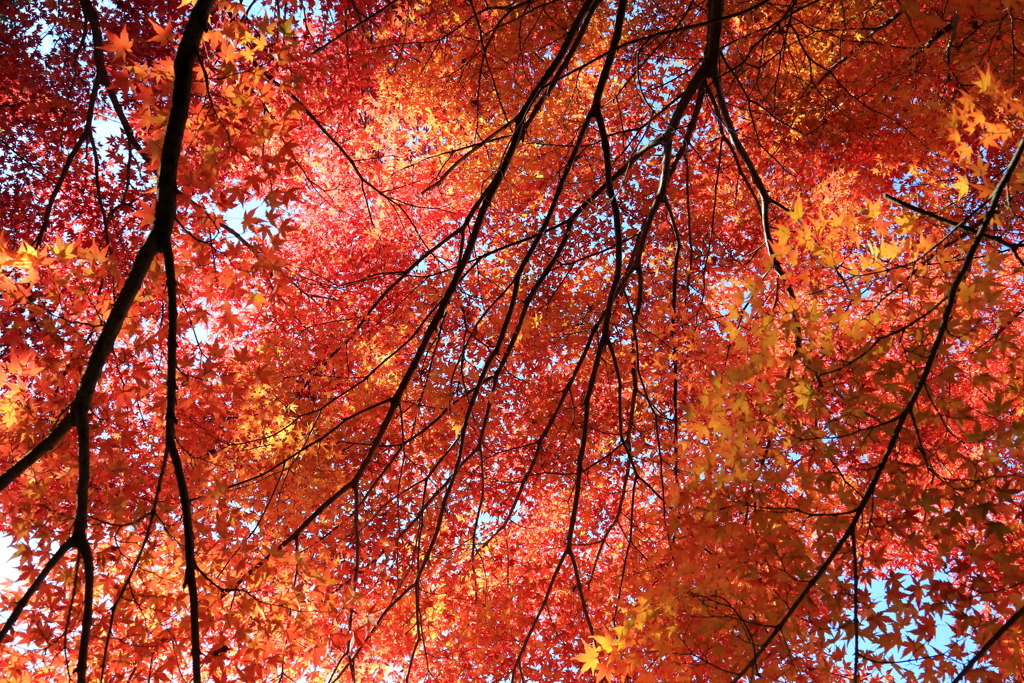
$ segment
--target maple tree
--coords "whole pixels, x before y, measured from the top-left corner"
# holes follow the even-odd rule
[[[1024,669],[1024,382],[1022,376],[1024,107],[1019,95],[1022,8],[1016,1],[734,0],[482,4],[470,1],[37,0],[0,3],[0,227],[0,531],[14,549],[15,578],[0,590],[0,668],[17,681],[655,680],[920,681],[1003,680]]]

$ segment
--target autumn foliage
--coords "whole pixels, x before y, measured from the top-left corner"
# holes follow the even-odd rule
[[[1024,211],[1017,195],[1024,191],[1024,7],[1016,0],[584,0],[486,5],[473,0],[184,0],[24,0],[0,5],[0,536],[14,555],[0,591],[0,679],[16,681],[707,681],[1004,681],[1024,667]]]

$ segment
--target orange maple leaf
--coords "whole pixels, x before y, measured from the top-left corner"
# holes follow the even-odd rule
[[[128,52],[131,51],[134,41],[130,39],[126,27],[122,27],[122,31],[119,35],[112,33],[107,34],[110,42],[101,48],[110,53],[116,58],[125,59]]]
[[[174,36],[173,23],[169,21],[164,27],[150,19],[149,22],[152,26],[154,30],[154,37],[147,40],[147,42],[155,42],[162,46],[168,43]]]

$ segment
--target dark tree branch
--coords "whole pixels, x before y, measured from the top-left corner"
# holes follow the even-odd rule
[[[99,17],[92,0],[80,0],[82,11],[90,30],[93,43],[93,54],[97,79],[104,87],[113,108],[117,116],[129,145],[136,150],[142,152],[142,147],[135,135],[119,101],[116,92],[113,88],[106,68],[105,59],[102,48],[103,39],[99,24]]]
[[[214,0],[197,0],[186,26],[174,60],[175,77],[161,158],[153,228],[136,255],[125,281],[111,308],[109,315],[92,350],[77,391],[68,409],[42,440],[24,456],[0,475],[0,491],[5,489],[31,466],[59,444],[74,424],[74,414],[88,411],[99,380],[126,318],[146,278],[151,264],[172,231],[176,219],[177,197],[177,172],[189,110],[193,77],[192,69]]]
[[[201,640],[199,622],[199,610],[196,566],[195,536],[191,505],[185,472],[176,441],[177,359],[177,336],[178,326],[177,285],[172,246],[169,234],[164,250],[168,310],[165,436],[165,449],[172,463],[177,483],[184,531],[185,569],[184,581],[189,596],[192,673],[194,683],[201,683]]]
[[[18,618],[33,596],[42,586],[48,574],[60,561],[73,544],[70,537],[60,545],[37,575],[29,587],[16,604],[0,632],[0,642],[1,644],[11,631]]]
[[[982,646],[963,667],[952,680],[951,683],[960,683],[971,670],[989,651],[1024,615],[1024,607],[1021,607],[1005,621],[1002,625]]]
[[[959,289],[969,273],[987,228],[997,213],[999,201],[1020,161],[1024,148],[1024,139],[1022,139],[994,192],[985,215],[978,228],[969,246],[962,265],[950,286],[937,333],[913,390],[900,413],[896,416],[889,441],[869,483],[858,505],[855,509],[850,523],[830,553],[805,585],[782,617],[756,651],[753,656],[733,679],[733,683],[737,683],[751,671],[759,658],[782,631],[784,627],[828,569],[844,545],[852,536],[856,527],[872,499],[885,467],[897,447],[902,430],[927,382],[938,357],[952,318]]]

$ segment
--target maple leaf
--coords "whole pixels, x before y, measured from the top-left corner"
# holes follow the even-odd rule
[[[153,28],[154,32],[154,37],[150,38],[147,42],[155,42],[162,47],[174,38],[174,33],[173,22],[168,21],[166,25],[163,26],[149,18],[149,22]]]
[[[122,27],[120,34],[108,33],[107,35],[109,42],[101,48],[112,54],[114,58],[124,60],[135,42],[129,38],[126,27]]]
[[[798,197],[795,202],[791,211],[787,212],[792,221],[797,222],[803,217],[804,213],[803,202],[801,197]]]
[[[982,93],[992,90],[994,82],[993,74],[989,68],[980,71],[975,84]]]
[[[968,193],[971,187],[966,178],[962,176],[958,176],[954,186],[958,193],[958,199],[963,199]]]
[[[589,644],[585,646],[585,652],[573,658],[582,664],[578,673],[586,673],[589,671],[597,671],[600,664],[600,656],[601,648]]]
[[[0,648],[0,668],[34,680],[111,679],[310,680],[340,661],[359,679],[503,680],[533,670],[548,680],[793,680],[800,677],[907,677],[889,654],[910,657],[920,680],[968,680],[984,667],[1019,671],[1020,567],[1024,566],[1024,392],[1020,380],[1024,171],[1013,147],[1024,137],[1024,104],[995,77],[1017,69],[1019,46],[1001,3],[971,3],[969,16],[934,2],[762,3],[741,17],[724,1],[520,3],[513,12],[484,11],[463,0],[359,5],[182,1],[178,17],[156,0],[123,0],[118,7],[154,32],[136,47],[125,26],[96,47],[76,11],[7,12],[5,27],[30,38],[46,24],[46,50],[0,48],[18,105],[5,109],[5,161],[0,167],[0,537],[10,539],[20,571],[1,596],[14,648]],[[125,67],[111,69],[109,94],[81,74],[98,46]],[[131,149],[87,122],[114,118],[140,142]],[[945,630],[958,634],[945,657],[923,657]],[[975,63],[981,75],[964,90],[963,69]],[[573,657],[579,633],[598,633]]]

